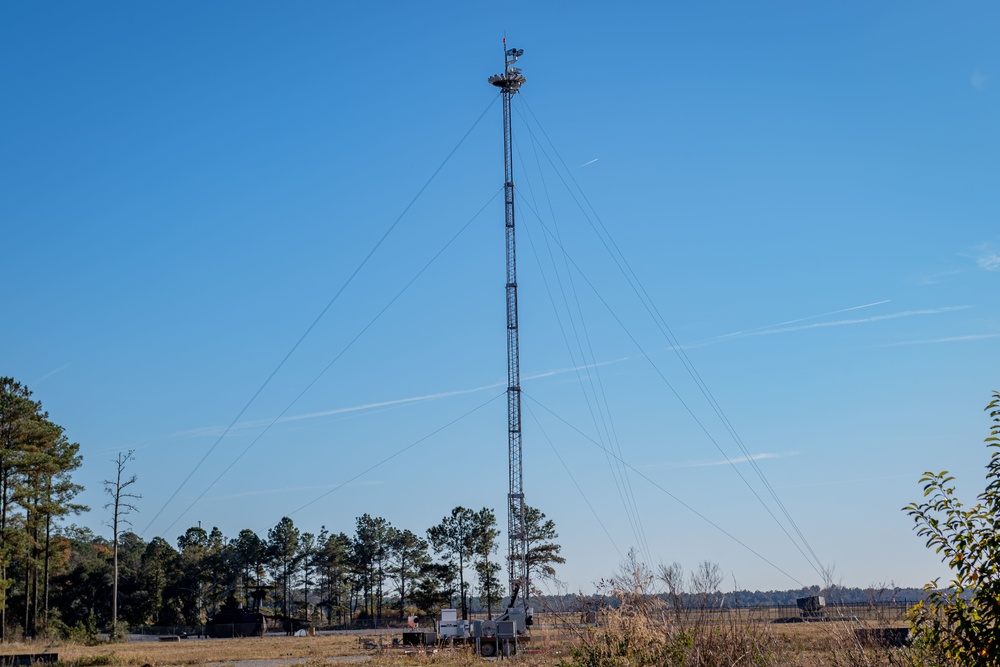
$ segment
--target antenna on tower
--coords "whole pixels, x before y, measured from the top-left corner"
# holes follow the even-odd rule
[[[520,591],[522,608],[527,609],[530,588],[528,578],[524,496],[522,476],[521,403],[516,265],[514,190],[511,129],[511,99],[526,80],[520,69],[514,66],[523,53],[522,49],[508,48],[504,36],[504,73],[489,77],[488,82],[500,88],[502,96],[504,138],[506,270],[507,347],[508,359],[508,443],[509,465],[508,520],[508,563],[510,578],[510,598],[509,607],[513,608]]]

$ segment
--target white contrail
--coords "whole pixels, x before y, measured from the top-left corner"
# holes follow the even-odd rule
[[[797,456],[799,452],[773,453],[766,452],[747,456],[734,457],[727,460],[723,459],[708,461],[695,461],[673,464],[662,464],[649,466],[648,468],[655,469],[675,469],[723,466],[756,461],[769,460]]]
[[[353,406],[332,409],[311,413],[289,416],[278,419],[275,423],[283,423],[328,416],[353,412],[363,411],[405,404],[434,400],[479,392],[501,387],[503,383],[495,383],[474,388],[429,394],[420,396],[403,398],[369,403]],[[261,422],[247,423],[246,427],[251,427],[269,424],[272,420],[262,420]]]
[[[420,402],[429,401],[492,390],[503,387],[505,383],[499,382],[472,388],[435,393],[418,396],[387,400],[283,417],[277,420],[265,419],[242,422],[233,426],[232,430],[259,428],[273,423],[284,423],[335,415],[375,410]],[[564,368],[554,369],[523,377],[522,381],[530,381],[609,365],[628,360],[628,356],[614,360]],[[178,433],[176,437],[193,437],[218,435],[223,431],[221,426],[194,429]]]
[[[892,302],[888,299],[852,307],[845,308],[821,314],[804,317],[737,332],[722,335],[709,339],[706,342],[714,341],[730,337],[734,337],[752,335],[757,332],[785,326],[819,318],[881,305]]]
[[[912,341],[902,341],[889,344],[888,346],[917,345],[972,341],[1000,337],[1000,333],[991,333],[989,334],[975,334],[946,337],[942,338]]]
[[[419,402],[429,401],[481,392],[499,388],[504,386],[503,381],[473,388],[434,393],[425,395],[389,400],[327,410],[314,413],[309,413],[284,417],[276,421],[280,423],[375,409]],[[529,381],[617,363],[625,359],[619,359],[611,361],[583,365],[574,367],[554,369],[523,377],[522,381]],[[252,424],[247,422],[247,426],[260,426],[271,422],[270,420]]]
[[[524,377],[523,380],[533,380],[585,370],[606,366],[630,360],[632,357],[623,357],[609,361],[597,362],[590,364],[579,365],[575,367],[561,368],[542,372]]]
[[[71,362],[63,365],[55,369],[48,372],[34,382],[36,385],[44,381],[62,371],[68,368],[72,365]]]
[[[804,330],[866,323],[919,315],[930,315],[956,311],[970,308],[970,306],[950,306],[939,308],[899,312],[858,319],[839,320],[828,322],[821,322],[791,327],[781,327],[755,331],[745,335],[752,336],[769,335]]]
[[[598,158],[595,158],[578,166],[578,168],[581,168],[589,165],[594,163],[598,161]]]
[[[451,391],[369,403],[283,417],[276,420],[266,419],[242,422],[233,426],[231,430],[259,428],[273,423],[285,423],[347,413],[359,412],[432,400],[460,395],[469,394],[502,387],[504,383],[495,383],[470,389]],[[218,435],[223,431],[222,427],[216,426],[194,429],[177,434],[181,437],[192,437]]]

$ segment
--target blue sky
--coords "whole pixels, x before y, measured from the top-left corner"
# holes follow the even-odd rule
[[[818,558],[844,585],[919,585],[944,572],[899,508],[919,497],[922,471],[950,469],[970,500],[981,487],[988,423],[982,411],[999,382],[1000,198],[1000,50],[993,30],[1000,13],[991,3],[275,3],[7,3],[1,8],[4,133],[0,139],[6,325],[0,328],[0,372],[26,383],[83,451],[83,500],[94,509],[79,521],[106,533],[101,486],[118,451],[134,449],[142,499],[136,531],[171,539],[195,523],[261,532],[289,513],[304,530],[349,530],[364,511],[421,532],[458,504],[504,511],[506,490],[505,357],[501,107],[487,77],[501,70],[502,37],[526,52],[520,63],[528,80],[514,103],[526,495],[557,523],[568,562],[559,572],[568,591],[589,590],[635,545],[650,562],[715,560],[727,574],[727,588],[786,588],[819,583],[819,575],[755,496],[783,518],[747,458],[753,459]],[[744,446],[730,437],[693,378],[700,376]],[[650,312],[660,315],[698,375],[689,374]],[[309,334],[241,415],[241,411],[307,329]],[[631,287],[607,248],[617,249],[635,276]]]

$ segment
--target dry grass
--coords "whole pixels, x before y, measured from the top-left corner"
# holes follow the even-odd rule
[[[841,622],[780,624],[758,622],[749,618],[681,627],[640,617],[618,618],[604,627],[589,631],[577,644],[571,655],[563,664],[575,667],[605,667],[651,665],[666,667],[710,667],[715,665],[769,667],[898,667],[929,664],[918,650],[869,645],[861,642],[855,632],[859,627],[857,623]]]
[[[872,645],[861,640],[858,631],[906,627],[905,621],[881,619],[860,621],[856,617],[807,623],[775,623],[751,611],[673,610],[660,597],[647,592],[650,579],[640,568],[613,581],[612,595],[620,602],[617,607],[605,607],[598,616],[600,624],[593,628],[571,623],[564,624],[563,643],[568,650],[567,658],[548,662],[563,667],[695,667],[736,666],[773,667],[897,667],[931,664],[919,650]]]
[[[366,653],[359,645],[357,636],[331,635],[327,636],[303,637],[269,636],[262,638],[228,639],[186,639],[176,642],[160,642],[148,641],[92,646],[55,642],[47,651],[57,653],[62,663],[85,667],[141,665],[149,664],[158,667],[174,665],[202,665],[212,663],[230,663],[243,660],[274,660],[285,661],[289,664],[340,656],[356,655]],[[43,652],[47,645],[43,643],[5,644],[2,653],[7,654]]]
[[[625,613],[596,628],[585,628],[577,624],[533,629],[529,652],[523,650],[516,662],[524,667],[603,667],[645,665],[689,667],[752,665],[756,667],[888,667],[945,663],[923,661],[914,650],[864,646],[858,642],[854,632],[858,623],[840,622],[774,624],[749,616],[732,616],[691,626],[678,626],[661,616]],[[302,638],[278,636],[241,639],[185,639],[178,642],[140,642],[92,646],[54,644],[49,651],[59,653],[62,664],[83,667],[150,665],[161,667],[176,665],[229,665],[245,660],[272,660],[276,666],[306,663],[304,667],[325,667],[326,659],[344,656],[364,656],[373,667],[417,666],[464,667],[487,665],[467,648],[443,649],[433,653],[405,653],[401,650],[367,651],[360,647],[358,635],[330,635]],[[45,644],[7,644],[2,653],[41,653]],[[382,635],[386,646],[399,633]]]

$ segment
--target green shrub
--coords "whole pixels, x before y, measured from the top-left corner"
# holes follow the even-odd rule
[[[65,632],[69,641],[89,646],[93,646],[102,643],[94,616],[90,615],[85,621],[79,621],[73,626],[65,626]]]
[[[128,626],[124,621],[120,621],[109,631],[109,642],[116,643],[122,643],[127,641],[128,630]]]
[[[918,535],[926,539],[926,545],[939,553],[954,575],[944,589],[937,579],[926,585],[927,599],[913,609],[910,616],[913,631],[919,644],[929,649],[941,649],[954,664],[972,667],[1000,667],[1000,392],[995,392],[986,410],[994,422],[985,441],[992,452],[987,468],[985,489],[977,498],[977,504],[965,507],[955,494],[954,478],[945,471],[938,473],[926,472],[921,481],[924,485],[924,503],[910,503],[904,510],[914,519]]]

